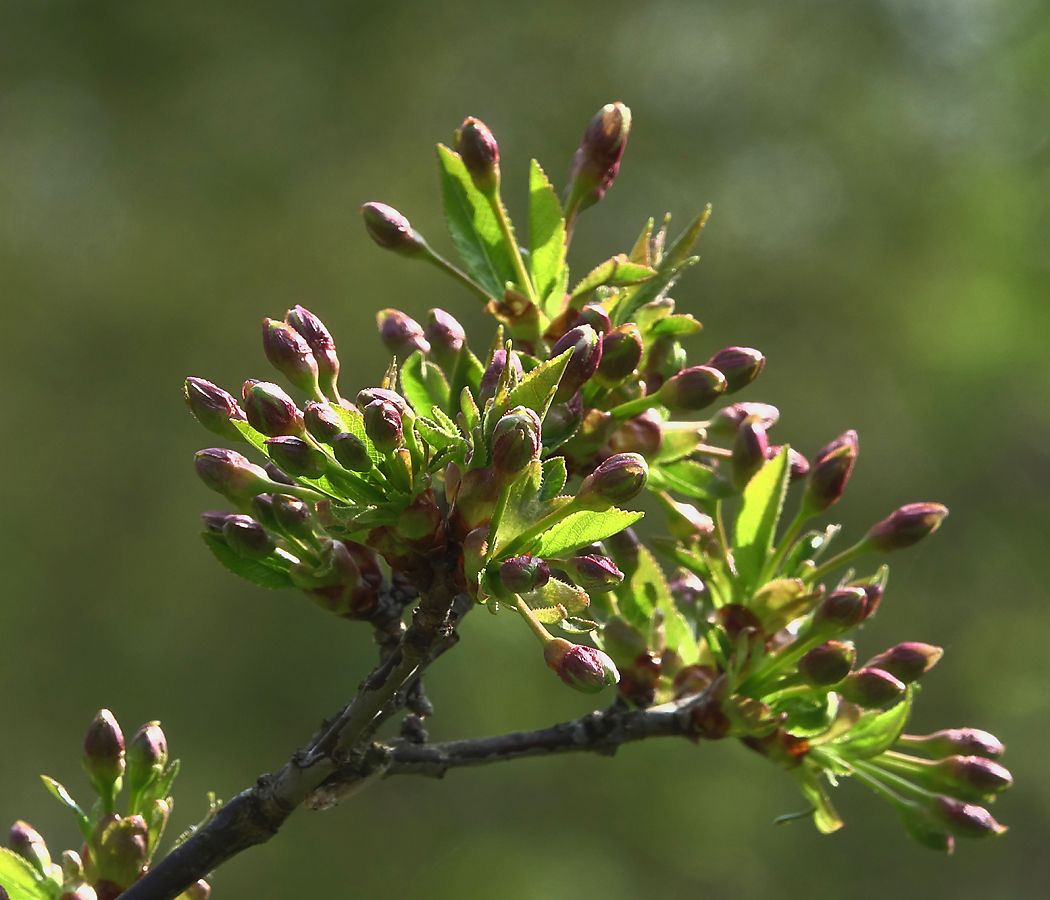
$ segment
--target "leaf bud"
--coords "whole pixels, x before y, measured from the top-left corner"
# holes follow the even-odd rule
[[[483,407],[488,400],[494,397],[499,381],[508,362],[507,352],[503,349],[497,349],[494,353],[492,359],[482,376],[479,387],[478,398],[479,405]],[[510,363],[512,370],[512,383],[520,381],[524,373],[519,359],[516,353],[511,352]]]
[[[750,416],[758,416],[762,425],[767,431],[775,425],[779,419],[779,411],[776,407],[769,404],[752,402],[739,402],[726,407],[717,412],[707,424],[707,433],[710,438],[727,439],[734,437],[741,423]]]
[[[332,443],[332,452],[339,464],[350,471],[359,472],[368,472],[372,466],[372,461],[365,444],[358,436],[352,433],[343,432],[336,435]]]
[[[712,403],[725,391],[727,383],[725,378],[719,370],[706,366],[694,366],[682,370],[667,380],[656,394],[657,401],[672,411],[699,411]]]
[[[824,512],[841,498],[857,458],[859,446],[856,432],[851,429],[823,448],[815,457],[810,469],[802,502],[803,508],[813,515]]]
[[[367,435],[380,453],[384,455],[390,454],[401,444],[403,437],[403,426],[401,414],[394,405],[384,400],[376,400],[366,406],[364,413],[364,426]]]
[[[631,126],[631,111],[621,102],[604,105],[587,125],[580,145],[574,155],[570,168],[565,198],[565,209],[568,217],[591,206],[600,200],[617,175]]]
[[[14,852],[27,861],[44,877],[48,874],[51,864],[51,858],[44,839],[33,827],[23,820],[17,820],[10,829],[9,838],[9,845]]]
[[[897,742],[910,749],[918,749],[934,758],[941,758],[957,754],[977,756],[989,759],[998,759],[1004,751],[1004,746],[995,736],[983,730],[970,728],[943,729],[927,735],[912,735],[902,734]]]
[[[488,127],[482,121],[469,116],[455,133],[455,149],[459,153],[468,172],[476,188],[487,197],[493,197],[498,190],[500,181],[499,152],[497,142]]]
[[[113,797],[120,790],[120,782],[125,770],[125,743],[120,727],[112,713],[107,709],[103,709],[98,712],[90,725],[83,742],[84,755],[82,761],[96,792],[102,797]]]
[[[906,687],[901,681],[889,673],[877,668],[865,667],[851,673],[838,685],[837,690],[846,701],[867,708],[884,708],[890,706],[904,694]]]
[[[491,439],[491,451],[492,467],[498,477],[505,482],[511,482],[535,460],[540,457],[542,424],[539,417],[533,410],[519,405],[499,419],[494,428]]]
[[[284,436],[288,435],[301,437],[306,432],[302,413],[288,394],[276,384],[255,381],[248,389],[245,398],[245,410],[249,424],[259,432],[269,437]]]
[[[201,425],[213,433],[232,441],[246,441],[233,423],[237,421],[246,421],[246,415],[234,397],[221,388],[201,378],[187,377],[183,387],[183,397],[191,412]]]
[[[999,824],[984,807],[963,802],[947,796],[937,795],[930,801],[930,809],[934,817],[956,836],[971,838],[980,838],[998,835],[1006,831],[1006,827]]]
[[[579,315],[573,323],[573,327],[584,325],[589,325],[601,336],[607,335],[612,327],[609,314],[601,304],[594,303],[586,305],[579,311]]]
[[[596,374],[597,381],[604,386],[610,387],[619,383],[636,372],[643,353],[643,344],[640,331],[635,323],[628,323],[606,331],[601,340],[601,355]]]
[[[731,461],[733,482],[736,487],[742,489],[763,466],[768,456],[769,446],[765,428],[758,416],[749,416],[740,424],[733,441]]]
[[[97,823],[92,838],[92,859],[97,869],[100,882],[110,882],[125,890],[140,877],[148,858],[148,827],[143,817],[138,815],[123,817],[115,815],[106,815]]]
[[[575,645],[565,639],[553,638],[544,648],[545,663],[569,686],[584,693],[596,693],[608,686],[616,684],[619,680],[619,674],[613,662],[608,655],[594,648],[584,645]]]
[[[340,366],[334,340],[326,327],[318,317],[299,304],[286,312],[285,321],[305,340],[311,351],[316,362],[321,389],[333,399],[338,397],[337,382]]]
[[[938,529],[948,512],[946,507],[937,503],[922,502],[904,505],[869,530],[865,538],[865,543],[873,549],[882,552],[888,552],[909,547]]]
[[[539,588],[546,584],[550,578],[550,569],[546,561],[541,558],[527,555],[510,558],[500,565],[500,579],[504,587],[511,593],[520,594]]]
[[[945,793],[962,800],[976,802],[1004,791],[1012,785],[1013,781],[1012,775],[1005,767],[991,760],[977,756],[950,756],[930,765],[928,779],[928,783],[935,790]]]
[[[293,385],[311,396],[320,394],[318,380],[319,371],[317,362],[309,345],[300,333],[286,323],[265,317],[262,332],[264,352],[272,365],[280,372],[286,376]]]
[[[382,342],[388,351],[399,360],[404,362],[415,350],[425,354],[430,351],[430,346],[419,323],[399,310],[387,308],[376,313],[376,320]]]
[[[891,674],[905,684],[914,682],[933,667],[944,654],[942,648],[919,642],[903,642],[876,656],[867,663],[867,667],[875,667]]]
[[[278,527],[285,532],[295,537],[310,540],[314,539],[313,515],[311,505],[298,498],[283,494],[276,494],[273,499],[272,508],[275,521]]]
[[[648,467],[643,457],[632,453],[623,453],[609,457],[584,479],[576,495],[575,502],[580,509],[602,511],[631,500],[643,490],[648,479]]]
[[[724,375],[727,383],[726,392],[733,393],[745,387],[757,378],[765,364],[765,358],[760,351],[750,348],[733,346],[722,349],[705,364],[716,369]]]
[[[325,444],[331,444],[336,436],[345,431],[346,425],[336,412],[327,404],[311,402],[306,405],[303,415],[305,429],[317,442]]]
[[[133,797],[138,795],[158,778],[163,771],[168,759],[168,751],[166,737],[158,721],[152,721],[141,726],[128,745],[126,751],[126,781],[129,792]]]
[[[276,546],[273,539],[262,525],[250,516],[244,515],[229,515],[226,520],[223,529],[223,535],[227,544],[238,554],[250,559],[262,559],[270,555]]]
[[[260,467],[253,464],[241,454],[224,448],[210,448],[196,452],[194,463],[197,474],[208,487],[234,500],[246,500],[258,493],[264,492],[273,486],[265,471]]]
[[[854,627],[864,620],[867,607],[867,597],[865,591],[858,587],[847,587],[835,591],[825,597],[816,608],[813,620],[813,629],[826,632],[841,632]]]
[[[815,687],[823,687],[837,684],[850,673],[856,658],[856,652],[852,644],[836,641],[829,641],[810,650],[799,660],[798,669],[808,685]]]
[[[425,255],[428,251],[427,244],[420,234],[413,229],[408,219],[395,209],[383,203],[369,202],[361,206],[361,212],[367,232],[376,244],[385,249],[389,249],[407,257],[417,257]]]
[[[572,579],[577,585],[589,594],[610,592],[623,582],[625,576],[608,557],[600,555],[581,555],[562,560],[558,564]]]
[[[595,373],[599,366],[602,355],[602,340],[596,331],[589,325],[585,324],[572,328],[555,343],[551,351],[552,359],[571,349],[572,353],[561,377],[553,402],[560,403],[569,400]]]
[[[430,354],[441,367],[450,372],[454,369],[461,350],[466,341],[466,334],[461,324],[450,314],[440,309],[430,309],[428,313],[428,322],[424,335],[430,346]]]

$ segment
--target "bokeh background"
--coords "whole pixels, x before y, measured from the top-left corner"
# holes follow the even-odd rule
[[[446,780],[390,779],[328,814],[297,813],[274,842],[240,856],[216,875],[214,897],[665,898],[1032,898],[1045,889],[1050,818],[1050,606],[1047,602],[1050,340],[1050,9],[1037,0],[531,2],[457,2],[8,0],[0,5],[0,277],[5,415],[0,450],[0,823],[26,817],[59,849],[79,843],[73,823],[36,779],[44,771],[86,796],[79,760],[81,735],[98,707],[111,707],[128,730],[159,717],[182,764],[172,835],[202,817],[208,789],[226,799],[281,763],[351,693],[374,659],[367,630],[331,621],[300,596],[268,593],[228,576],[199,541],[196,514],[218,502],[192,475],[192,452],[215,441],[184,410],[179,384],[192,373],[235,389],[246,376],[268,378],[258,322],[301,302],[322,316],[339,341],[347,393],[378,379],[386,363],[374,330],[374,310],[395,305],[418,317],[440,305],[490,339],[473,300],[431,269],[382,253],[365,237],[356,208],[369,199],[395,204],[440,248],[446,249],[433,148],[469,113],[485,119],[501,141],[506,203],[523,220],[527,160],[537,156],[560,187],[586,120],[608,100],[628,102],[636,120],[620,178],[601,205],[584,216],[570,255],[577,271],[630,246],[644,219],[670,209],[681,223],[712,201],[699,262],[674,293],[682,308],[705,321],[694,359],[733,342],[763,348],[769,364],[746,398],[776,402],[784,416],[774,435],[809,454],[849,426],[860,431],[862,452],[847,498],[833,513],[853,537],[904,501],[943,500],[953,512],[937,537],[895,560],[887,601],[859,639],[862,654],[908,638],[941,643],[949,653],[927,680],[913,728],[981,725],[1003,738],[1018,785],[995,806],[1010,834],[942,858],[910,844],[885,806],[851,783],[834,793],[848,827],[824,838],[803,822],[773,828],[773,818],[804,806],[789,779],[736,744],[651,743],[623,749],[617,758],[560,758],[450,774]],[[461,645],[428,675],[437,739],[541,726],[586,712],[589,701],[553,680],[518,621],[471,616]]]

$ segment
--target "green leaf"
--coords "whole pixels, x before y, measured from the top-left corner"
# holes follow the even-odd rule
[[[85,841],[90,841],[92,834],[92,824],[88,817],[70,795],[63,785],[48,776],[42,775],[41,778],[49,792],[74,813],[77,820],[78,826]]]
[[[677,608],[662,569],[646,547],[642,545],[639,549],[638,566],[630,581],[630,589],[639,610],[647,608],[651,611],[658,608],[663,611],[667,648],[678,654],[686,666],[695,663],[699,660],[699,646],[687,622]]]
[[[640,520],[643,516],[642,512],[626,511],[612,508],[601,512],[583,510],[570,515],[542,535],[538,544],[531,551],[533,555],[545,557],[555,557],[573,549],[605,539]]]
[[[465,448],[467,444],[457,431],[450,435],[447,430],[436,422],[423,416],[416,416],[415,425],[418,432],[427,443],[437,450],[442,450],[450,446],[459,445]]]
[[[732,487],[716,478],[716,471],[710,467],[690,459],[682,459],[671,463],[663,463],[650,466],[650,487],[655,490],[672,490],[694,499],[703,500],[713,500],[732,495]],[[655,472],[657,481],[652,481]]]
[[[293,584],[286,570],[267,561],[253,560],[241,556],[231,549],[220,536],[205,532],[202,537],[220,563],[234,574],[260,587],[276,590],[293,588]]]
[[[600,286],[606,285],[617,287],[634,285],[648,280],[656,276],[656,271],[646,266],[630,262],[626,255],[618,254],[597,266],[580,281],[572,291],[570,305],[575,305],[576,301]]]
[[[819,832],[823,834],[829,834],[841,828],[843,823],[833,806],[820,780],[820,776],[806,765],[791,769],[790,773],[799,785],[803,794],[813,807],[813,815],[814,823]]]
[[[567,471],[564,457],[550,457],[542,462],[542,480],[539,495],[540,501],[550,501],[560,494],[567,480]]]
[[[702,330],[702,324],[691,315],[687,314],[669,315],[656,322],[648,333],[655,336],[686,336],[698,333]]]
[[[449,386],[444,374],[438,366],[427,361],[420,352],[416,350],[404,363],[400,372],[402,389],[408,401],[419,416],[430,413],[431,409],[436,406],[442,409],[447,409],[449,404]]]
[[[651,266],[650,251],[650,245],[654,224],[654,219],[650,217],[643,229],[629,255],[630,261],[636,263],[647,266]]]
[[[531,277],[538,297],[542,300],[548,296],[560,279],[566,256],[566,233],[559,200],[539,163],[535,159],[531,161],[529,189],[529,265]]]
[[[5,848],[0,848],[0,886],[4,887],[12,900],[49,900],[50,895],[44,884],[42,877],[30,863],[17,854]]]
[[[905,728],[911,712],[914,694],[914,685],[909,685],[903,700],[887,711],[870,711],[863,714],[857,723],[843,736],[829,743],[829,747],[833,747],[846,759],[867,759],[878,755],[891,748]]]
[[[577,586],[565,583],[556,578],[550,578],[545,584],[535,590],[522,595],[531,606],[541,606],[563,607],[566,613],[575,615],[582,612],[588,608],[590,601],[588,594]]]
[[[782,508],[790,474],[790,466],[787,445],[773,459],[767,461],[745,487],[734,527],[733,555],[743,588],[747,593],[753,592],[770,553],[777,524]]]
[[[331,407],[342,420],[348,433],[352,433],[363,442],[374,464],[381,462],[385,458],[377,450],[365,431],[362,413],[355,407],[349,409],[338,405],[334,405]]]
[[[683,458],[694,451],[704,441],[705,433],[704,428],[695,423],[665,423],[662,430],[662,439],[659,449],[652,461],[658,463],[667,463],[676,461]],[[704,472],[700,476],[709,480],[711,476]],[[709,470],[713,475],[713,470]]]
[[[591,620],[571,616],[566,618],[558,624],[562,631],[571,634],[583,634],[595,632],[599,627],[599,623]]]
[[[513,265],[494,213],[488,201],[475,187],[460,156],[445,146],[438,144],[438,149],[446,218],[453,241],[468,273],[496,298],[502,298],[508,281],[515,281]]]
[[[570,348],[554,359],[549,360],[534,368],[510,391],[506,409],[523,406],[533,410],[543,419],[551,403],[563,373],[574,351]]]

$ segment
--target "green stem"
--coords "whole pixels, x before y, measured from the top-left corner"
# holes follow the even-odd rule
[[[818,567],[806,577],[814,583],[838,567],[847,563],[869,551],[867,543],[863,540],[840,553]]]
[[[795,664],[812,648],[821,644],[828,638],[823,632],[799,638],[781,653],[772,657],[768,665],[754,674],[736,689],[738,693],[758,698],[767,694],[781,672]]]
[[[857,771],[863,771],[874,777],[881,778],[892,785],[904,794],[912,797],[922,802],[928,801],[936,795],[929,791],[923,789],[892,772],[886,770],[868,761],[856,760],[849,763]]]
[[[506,510],[511,490],[511,484],[509,483],[502,486],[500,492],[497,502],[490,520],[489,533],[492,537],[488,543],[488,549],[484,561],[487,564],[495,554],[497,549],[496,544],[496,539],[501,521]]]
[[[654,406],[657,402],[655,394],[637,398],[619,405],[609,411],[611,415],[618,419],[627,419],[639,414]]]
[[[519,612],[529,625],[534,633],[544,646],[551,642],[554,638],[539,621],[532,611],[521,597],[516,594],[514,596],[516,606]]]
[[[705,444],[699,444],[692,452],[704,455],[725,458],[732,458],[732,451],[728,449]]]
[[[443,257],[427,246],[425,254],[422,258],[444,272],[486,302],[498,302],[496,298],[483,287]]]
[[[524,264],[519,247],[512,230],[508,215],[497,192],[493,192],[487,198],[495,216],[502,235],[511,257],[512,262],[520,286],[524,291],[531,302],[538,307],[539,302],[530,278]]]
[[[809,518],[803,509],[799,510],[788,529],[783,536],[775,552],[762,571],[758,583],[763,584],[774,576],[782,564],[792,545],[798,537]]]

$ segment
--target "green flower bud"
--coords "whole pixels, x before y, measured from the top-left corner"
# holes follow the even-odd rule
[[[876,668],[865,667],[857,670],[846,677],[837,690],[846,701],[868,708],[884,708],[893,704],[905,693],[906,685],[889,673]]]
[[[816,456],[810,469],[802,502],[804,509],[814,515],[825,511],[840,499],[845,489],[857,457],[859,449],[856,431],[849,430],[822,449]]]
[[[443,519],[442,514],[436,503],[432,489],[429,489],[416,497],[400,514],[395,527],[398,534],[405,539],[411,541],[420,541],[428,536],[443,537]]]
[[[331,443],[333,454],[340,465],[350,471],[359,472],[368,472],[372,467],[372,461],[364,442],[353,433],[343,432],[336,435]]]
[[[572,352],[552,402],[559,403],[567,401],[594,375],[598,368],[602,357],[602,340],[590,325],[581,325],[570,330],[555,343],[551,351],[551,358],[555,358],[571,348]]]
[[[294,328],[284,322],[266,318],[263,321],[263,347],[267,358],[274,367],[288,378],[293,385],[308,394],[315,396],[320,393],[318,379],[319,373],[318,364],[308,343]]]
[[[719,370],[706,366],[694,366],[680,371],[665,382],[656,395],[658,402],[672,411],[698,411],[713,403],[726,389],[727,383],[725,378]]]
[[[426,354],[430,352],[430,346],[419,323],[399,310],[393,309],[383,309],[376,314],[376,320],[381,339],[388,352],[397,357],[398,360],[403,361],[416,351]]]
[[[109,709],[102,709],[97,713],[88,730],[83,743],[84,754],[83,765],[89,776],[94,790],[103,798],[112,798],[119,792],[122,777],[125,770],[125,742],[119,725]]]
[[[327,457],[323,452],[301,438],[293,436],[282,436],[267,439],[264,443],[268,454],[275,464],[284,472],[294,477],[320,478],[327,469]]]
[[[245,395],[245,410],[249,424],[255,429],[268,437],[287,436],[302,437],[305,433],[303,415],[294,402],[278,385],[264,382],[255,382],[248,385]]]
[[[597,555],[583,555],[559,561],[558,565],[570,576],[577,585],[589,594],[610,592],[623,582],[625,576],[608,557]]]
[[[30,825],[24,821],[18,819],[10,829],[9,838],[9,845],[14,852],[27,861],[44,877],[48,874],[51,863],[51,858],[45,842],[41,835]]]
[[[989,759],[998,759],[1004,751],[1004,746],[994,735],[982,730],[970,728],[959,728],[942,730],[926,735],[912,735],[902,734],[898,740],[899,744],[910,749],[918,749],[935,759],[957,754],[978,756]]]
[[[568,178],[565,199],[565,208],[567,216],[585,209],[597,203],[612,184],[617,175],[631,126],[631,111],[621,102],[604,105],[586,126],[582,141],[573,158]]]
[[[750,348],[733,346],[722,349],[705,364],[716,369],[724,375],[727,383],[726,392],[733,393],[745,387],[757,378],[764,366],[765,358],[760,351]]]
[[[511,558],[503,562],[500,567],[500,579],[504,587],[511,593],[520,594],[534,590],[546,584],[550,577],[550,569],[546,561],[540,558],[526,555]]]
[[[206,380],[190,376],[184,383],[183,392],[184,399],[191,412],[200,424],[212,432],[231,441],[245,441],[245,439],[232,423],[236,421],[246,421],[245,413],[232,395]]]
[[[830,686],[839,683],[850,673],[856,658],[856,651],[851,644],[834,641],[829,641],[808,651],[799,661],[798,669],[807,684],[816,687]]]
[[[584,693],[596,693],[608,686],[616,684],[619,680],[619,674],[612,660],[604,653],[594,648],[583,645],[575,645],[561,638],[553,638],[544,648],[545,663],[569,686]]]
[[[883,552],[889,552],[911,546],[938,529],[949,510],[941,504],[923,502],[908,504],[901,507],[885,519],[873,526],[866,535],[865,542],[873,549]]]
[[[542,425],[539,416],[531,409],[519,405],[506,414],[495,424],[491,439],[491,451],[492,467],[498,478],[507,484],[515,479],[536,459],[540,457]]]
[[[612,327],[610,316],[604,307],[597,303],[586,304],[580,311],[576,319],[572,324],[574,328],[583,325],[589,325],[601,336],[607,335]]]
[[[455,148],[462,158],[464,165],[471,177],[476,188],[487,197],[491,197],[498,191],[500,180],[499,155],[498,146],[492,133],[484,123],[473,117],[468,117],[455,134]]]
[[[135,798],[159,777],[167,763],[168,755],[166,737],[158,721],[152,721],[141,726],[128,745],[126,751],[126,780],[129,793]]]
[[[300,305],[296,305],[293,309],[286,311],[285,322],[300,334],[310,348],[317,365],[320,386],[325,393],[334,399],[338,398],[337,382],[340,366],[333,338],[324,324],[317,316]]]
[[[935,818],[956,836],[971,838],[981,838],[999,835],[1006,831],[1006,827],[999,824],[986,809],[945,796],[939,795],[934,797],[930,804],[930,810]]]
[[[331,444],[336,436],[345,431],[346,426],[336,412],[326,404],[311,402],[306,405],[304,412],[304,424],[307,431],[314,439],[323,444]]]
[[[148,858],[148,827],[142,816],[136,815],[123,817],[113,814],[102,818],[95,827],[92,839],[92,857],[100,882],[111,882],[122,890],[127,888],[139,878]]]
[[[643,349],[641,334],[636,324],[628,323],[607,331],[602,338],[600,360],[596,373],[597,382],[605,386],[613,386],[635,373],[641,360]]]
[[[905,832],[910,838],[925,848],[944,853],[951,854],[954,848],[954,837],[936,820],[927,807],[912,803],[900,803],[898,807],[898,813]]]
[[[75,851],[67,850],[62,853],[62,863],[63,881],[67,891],[70,889],[69,886],[79,884],[85,880],[85,875],[83,863],[80,854]]]
[[[891,674],[905,684],[914,682],[933,667],[945,653],[942,648],[919,642],[903,642],[876,656],[866,664]]]
[[[403,426],[401,414],[394,405],[383,400],[376,400],[364,408],[364,426],[367,435],[379,452],[384,455],[388,455],[401,445],[403,438]]]
[[[589,475],[584,479],[575,499],[578,508],[596,511],[603,511],[617,505],[628,502],[639,494],[645,486],[648,478],[648,468],[644,459],[637,454],[626,453],[613,455],[603,462]]]
[[[210,488],[233,500],[246,500],[258,493],[263,493],[274,486],[262,468],[253,464],[241,454],[224,448],[210,448],[197,452],[194,459],[195,470],[203,482]]]
[[[721,439],[732,439],[742,422],[750,416],[757,416],[763,426],[767,431],[775,425],[779,419],[779,410],[774,406],[763,403],[742,402],[733,404],[718,411],[707,424],[707,433],[710,438]]]
[[[419,257],[427,254],[428,248],[424,239],[412,227],[409,221],[395,209],[383,203],[371,202],[362,205],[361,212],[367,232],[376,244],[385,249],[389,249],[407,257]]]
[[[643,375],[649,394],[655,393],[665,381],[685,369],[688,363],[688,356],[681,344],[673,335],[660,335],[650,346],[646,355]]]
[[[448,313],[440,309],[431,309],[428,313],[428,323],[424,335],[430,346],[430,355],[441,367],[450,372],[454,369],[461,350],[466,341],[465,331],[460,323]]]
[[[239,555],[252,559],[262,559],[270,555],[275,548],[275,542],[262,525],[251,517],[246,515],[231,515],[226,518],[223,529],[223,535],[227,544]]]

